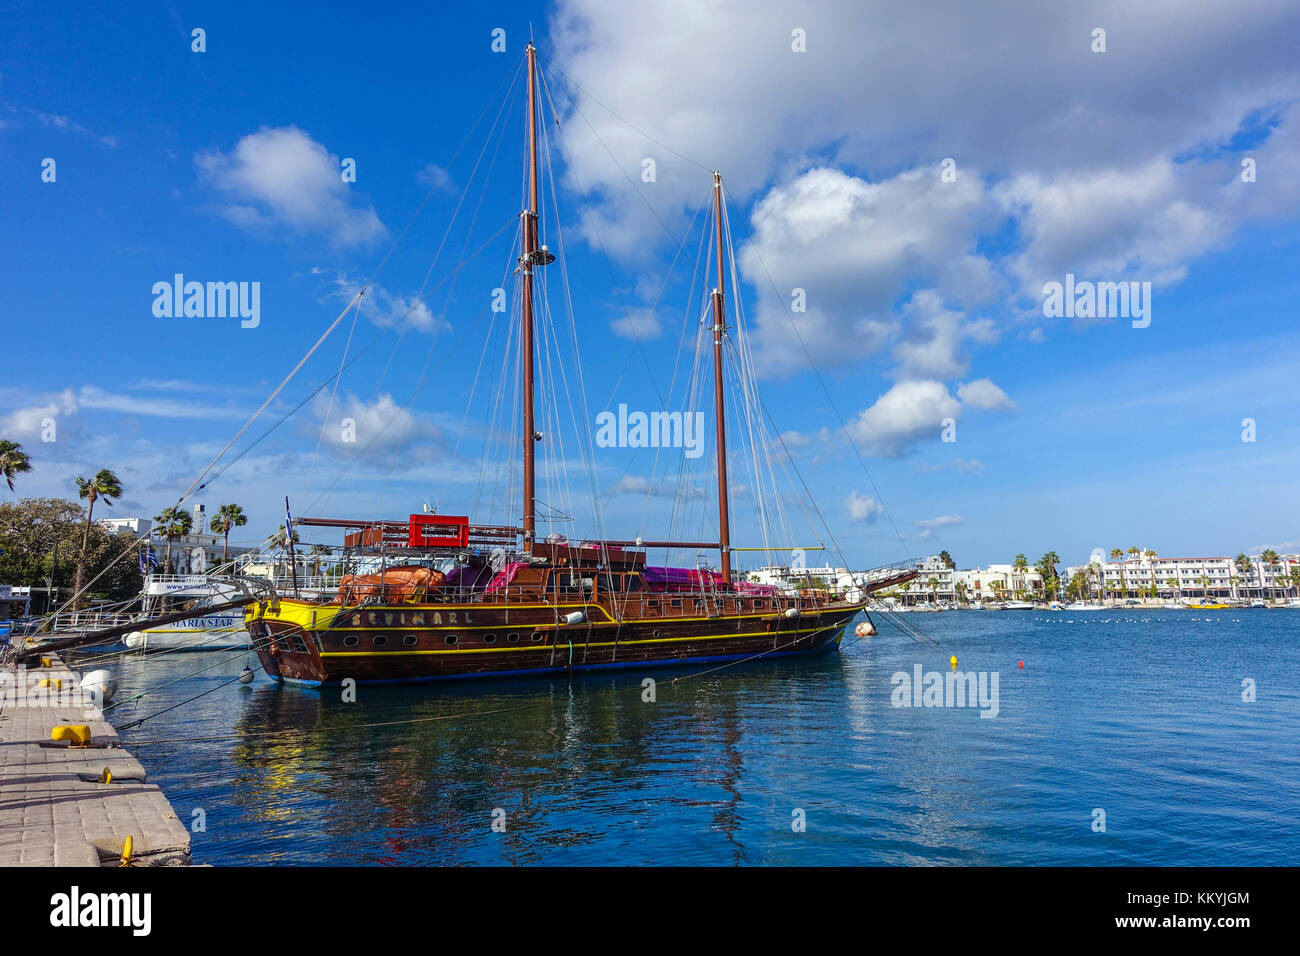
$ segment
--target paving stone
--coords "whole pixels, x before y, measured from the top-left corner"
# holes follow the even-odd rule
[[[134,857],[140,865],[183,865],[189,863],[190,835],[158,787],[148,783],[146,769],[125,750],[110,723],[64,701],[9,697],[0,716],[0,866],[117,866],[126,837],[132,837]],[[51,742],[51,732],[58,724],[85,724],[90,727],[94,746],[81,749]],[[63,690],[77,686],[78,676],[55,659],[53,667],[28,671],[26,678],[62,680]],[[14,687],[24,675],[10,668],[0,674]],[[105,767],[112,775],[113,783],[98,783]]]

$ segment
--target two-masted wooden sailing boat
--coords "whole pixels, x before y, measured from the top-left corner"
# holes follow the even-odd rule
[[[863,610],[868,593],[915,577],[908,569],[848,593],[827,589],[786,590],[739,581],[733,576],[723,377],[723,344],[727,323],[723,253],[723,202],[721,176],[713,173],[717,282],[712,292],[713,395],[715,408],[718,520],[717,541],[539,540],[536,536],[534,382],[534,272],[555,260],[539,240],[536,52],[527,47],[528,207],[522,214],[520,366],[522,377],[522,526],[476,525],[468,517],[420,514],[401,522],[303,518],[298,525],[345,530],[347,546],[386,555],[377,573],[344,575],[337,592],[311,598],[285,593],[247,608],[246,623],[264,671],[274,679],[316,685],[344,681],[393,681],[534,675],[810,654],[837,646],[848,623]],[[647,566],[646,551],[658,548],[718,551],[720,570]]]

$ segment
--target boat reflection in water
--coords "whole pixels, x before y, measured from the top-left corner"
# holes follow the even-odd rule
[[[753,734],[745,732],[758,700],[777,717],[801,697],[834,699],[847,693],[843,661],[834,655],[739,665],[699,677],[690,668],[654,672],[657,683],[647,688],[640,677],[593,675],[573,680],[496,681],[441,687],[418,701],[400,687],[360,687],[358,702],[343,702],[341,693],[262,684],[249,688],[229,758],[236,770],[228,791],[260,832],[256,861],[409,864],[564,862],[566,852],[600,844],[602,852],[644,859],[643,835],[652,827],[662,850],[647,863],[719,862],[717,841],[700,832],[701,811],[710,812],[710,833],[725,841],[731,863],[754,863],[743,841],[743,776],[756,756],[786,749],[767,719]],[[789,809],[775,810],[788,827]],[[663,842],[663,832],[680,834]]]

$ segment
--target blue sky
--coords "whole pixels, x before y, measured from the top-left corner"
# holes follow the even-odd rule
[[[506,521],[516,509],[514,375],[500,376],[511,340],[490,299],[508,271],[522,176],[519,63],[531,23],[560,125],[546,125],[558,212],[544,183],[544,238],[563,258],[546,272],[557,337],[541,376],[560,396],[543,445],[539,496],[578,521],[542,526],[592,536],[588,472],[592,464],[607,536],[709,536],[707,454],[673,508],[680,453],[581,446],[601,409],[683,409],[703,279],[691,283],[712,167],[724,172],[745,329],[763,398],[846,559],[863,567],[947,548],[963,567],[1055,550],[1074,564],[1096,547],[1140,545],[1170,555],[1300,548],[1297,279],[1300,248],[1300,74],[1291,51],[1300,21],[1285,5],[1261,2],[1220,12],[1208,6],[1098,4],[1029,13],[994,2],[976,16],[959,4],[886,17],[845,3],[745,5],[647,4],[619,11],[578,0],[557,5],[485,5],[470,11],[373,13],[356,5],[320,4],[310,15],[249,4],[145,4],[69,16],[44,4],[16,4],[0,49],[0,272],[6,293],[7,376],[0,386],[0,430],[33,455],[19,493],[73,495],[75,476],[110,466],[127,487],[111,514],[152,514],[176,500],[382,263],[355,327],[350,314],[234,448],[237,453],[304,399],[307,403],[193,500],[245,505],[250,541],[273,527],[287,493],[300,514],[400,518],[429,500],[445,512]],[[1152,282],[1151,325],[1044,318],[1040,286],[1069,272],[1084,280]],[[152,286],[180,272],[189,280],[260,282],[261,322],[154,316]],[[793,473],[776,483],[789,517],[766,537],[772,546],[831,543],[802,517]],[[753,506],[762,487],[736,459],[735,544],[765,543]],[[338,436],[345,415],[374,447],[364,459]],[[573,358],[560,266],[567,270],[581,359]],[[744,450],[745,420],[733,400],[733,456]],[[793,288],[805,289],[808,311],[788,313]],[[336,175],[344,158],[356,159],[355,183]],[[957,441],[941,442],[941,419],[952,416]],[[864,458],[870,479],[843,434],[841,415]],[[310,397],[348,359],[341,383]],[[1256,160],[1257,181],[1240,181],[1244,158]],[[191,51],[193,28],[206,30],[206,52]],[[1096,26],[1107,29],[1105,53],[1091,50]],[[941,178],[943,159],[955,159],[957,182]],[[45,418],[57,421],[55,442],[40,439]],[[55,159],[56,181],[42,182],[43,159]],[[1256,441],[1242,442],[1244,418],[1255,420]],[[656,181],[642,181],[644,159],[656,160]]]

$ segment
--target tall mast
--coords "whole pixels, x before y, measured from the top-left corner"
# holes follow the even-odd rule
[[[721,174],[715,170],[714,181],[716,234],[717,284],[713,292],[713,314],[715,421],[717,456],[719,528],[722,578],[725,585],[732,582],[729,528],[729,503],[727,473],[725,410],[724,404],[722,343],[726,325],[724,302],[725,285],[724,281],[723,216]]]
[[[537,255],[538,221],[538,179],[536,101],[535,48],[530,41],[526,49],[528,102],[527,111],[529,179],[529,208],[523,212],[521,271],[522,275],[522,314],[521,361],[523,372],[523,507],[522,511],[523,551],[532,552],[535,536],[535,443],[537,439],[534,418],[533,266],[542,258]]]

